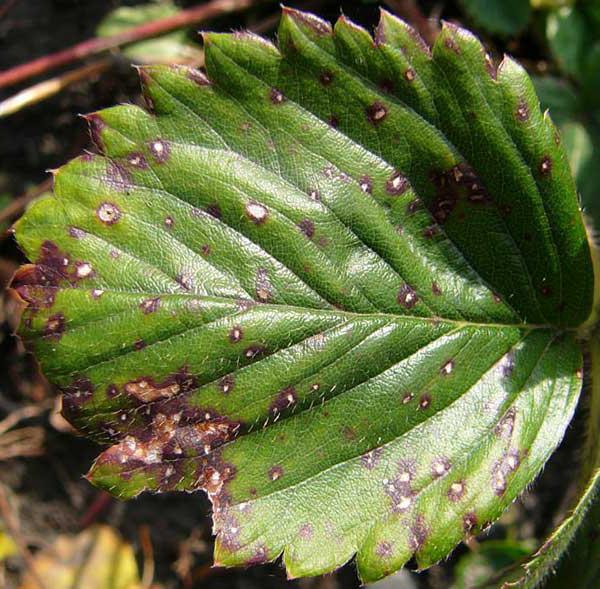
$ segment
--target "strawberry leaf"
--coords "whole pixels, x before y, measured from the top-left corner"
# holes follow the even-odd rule
[[[414,556],[421,569],[445,557],[460,540],[489,526],[533,479],[561,439],[573,413],[581,389],[582,355],[575,335],[591,311],[594,272],[566,155],[549,116],[541,113],[532,84],[523,69],[508,57],[496,69],[471,33],[446,24],[431,51],[408,25],[384,12],[374,38],[342,16],[334,28],[311,15],[284,8],[277,47],[249,33],[205,34],[206,74],[184,67],[151,66],[140,69],[148,110],[125,104],[87,116],[100,155],[85,153],[56,172],[54,196],[35,203],[16,227],[18,241],[35,264],[21,268],[13,285],[28,305],[20,331],[52,380],[64,391],[63,412],[85,434],[109,444],[89,472],[92,482],[124,498],[146,491],[206,489],[213,502],[218,564],[251,564],[282,558],[290,576],[325,573],[356,555],[359,573],[365,582],[390,574]]]

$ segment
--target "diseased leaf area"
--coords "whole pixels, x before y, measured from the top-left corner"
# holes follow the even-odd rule
[[[326,572],[355,556],[364,582],[390,574],[414,556],[422,569],[446,556],[459,541],[486,528],[532,480],[563,436],[581,391],[582,359],[573,331],[590,313],[593,279],[588,246],[566,157],[551,119],[541,113],[531,82],[522,68],[508,58],[496,69],[472,34],[447,24],[431,51],[408,25],[385,12],[374,36],[342,17],[333,27],[311,15],[284,8],[277,45],[248,33],[205,35],[207,74],[183,67],[144,67],[140,71],[148,109],[121,105],[87,116],[100,155],[85,153],[56,172],[54,196],[37,202],[17,226],[18,241],[35,264],[21,269],[13,286],[28,304],[21,332],[52,380],[64,391],[63,412],[80,431],[109,445],[89,472],[92,482],[124,498],[146,491],[206,489],[213,502],[218,564],[256,564],[282,557],[290,577]]]

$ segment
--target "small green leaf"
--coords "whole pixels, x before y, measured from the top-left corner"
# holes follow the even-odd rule
[[[136,63],[157,63],[184,62],[189,59],[194,51],[193,46],[187,42],[186,31],[180,30],[147,40],[139,41],[129,45],[122,50],[123,54]],[[146,4],[137,5],[132,7],[124,6],[117,8],[108,14],[99,25],[96,32],[99,37],[111,36],[140,25],[174,15],[180,10],[173,2],[156,1]]]
[[[383,11],[375,38],[342,16],[333,27],[311,15],[284,8],[278,47],[250,33],[205,34],[206,74],[190,68],[157,66],[140,69],[149,113],[135,106],[115,107],[87,116],[101,155],[84,154],[56,172],[54,197],[37,202],[17,225],[17,240],[35,264],[20,269],[13,285],[28,305],[20,331],[50,377],[64,391],[63,412],[87,435],[110,445],[91,468],[90,480],[124,498],[149,490],[207,490],[214,507],[217,563],[232,566],[282,559],[291,577],[328,572],[354,556],[363,581],[375,580],[400,568],[414,556],[422,569],[445,557],[459,541],[493,522],[533,479],[561,439],[575,408],[581,388],[582,358],[576,330],[590,315],[594,281],[589,249],[565,153],[551,119],[541,113],[531,80],[509,57],[496,69],[471,33],[446,24],[431,51],[408,25]]]
[[[513,35],[524,29],[527,24],[530,17],[531,10],[529,2],[525,0],[461,0],[466,12],[477,24],[492,33],[496,33],[502,35]]]
[[[530,543],[517,542],[510,540],[489,540],[481,543],[471,552],[462,557],[457,564],[455,570],[455,582],[452,589],[476,589],[485,585],[495,574],[509,566],[527,557],[531,551]]]
[[[546,27],[546,36],[551,50],[560,67],[566,73],[577,77],[581,76],[584,61],[591,42],[589,31],[584,17],[578,9],[573,7],[566,7],[552,12],[548,15]]]

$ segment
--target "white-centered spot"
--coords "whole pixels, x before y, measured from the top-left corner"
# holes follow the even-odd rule
[[[433,469],[435,474],[440,476],[446,473],[448,469],[447,465],[443,462],[439,461],[434,464],[434,465]]]
[[[401,510],[405,510],[409,508],[412,502],[412,498],[409,496],[402,496],[399,501],[398,504],[398,508]]]
[[[262,222],[266,219],[268,212],[266,208],[262,204],[251,202],[246,205],[246,212],[248,216],[253,222],[258,224]]]
[[[97,210],[97,215],[100,220],[101,221],[106,224],[112,224],[116,222],[120,217],[120,212],[119,208],[115,205],[111,203],[105,202],[100,205]]]
[[[453,371],[454,367],[454,363],[453,360],[449,360],[443,365],[441,369],[441,373],[444,375],[450,375]]]
[[[453,494],[458,495],[462,493],[464,488],[463,484],[456,482],[458,483],[453,483],[450,488]]]

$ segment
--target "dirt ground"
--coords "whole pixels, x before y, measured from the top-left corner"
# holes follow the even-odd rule
[[[147,494],[123,504],[92,487],[83,477],[100,448],[74,433],[57,414],[57,397],[13,333],[17,325],[16,306],[5,292],[0,310],[0,420],[31,407],[37,414],[20,420],[17,430],[27,430],[6,440],[0,431],[0,481],[7,490],[9,503],[23,540],[32,554],[49,545],[58,534],[75,533],[99,521],[115,527],[134,546],[141,568],[149,552],[143,549],[145,535],[149,529],[155,570],[154,581],[159,587],[262,588],[304,587],[349,589],[359,586],[352,562],[331,576],[301,581],[287,581],[279,563],[246,570],[211,568],[210,504],[203,495],[170,494],[155,496]],[[113,67],[100,77],[78,83],[58,96],[0,121],[0,192],[15,197],[46,180],[47,173],[91,145],[84,123],[77,115],[117,103],[140,101],[137,76],[126,60],[117,58]],[[115,6],[136,3],[112,0],[18,0],[10,5],[5,1],[0,4],[9,8],[0,18],[0,70],[91,37],[98,21]],[[579,436],[576,419],[560,449],[553,458],[536,484],[491,531],[491,537],[542,538],[569,497],[570,474],[574,472],[573,455]],[[400,577],[390,587],[449,588],[451,566],[469,549],[458,547],[451,559],[417,578]],[[323,16],[335,18],[342,3],[345,14],[366,25],[374,25],[378,14],[376,2],[332,2],[324,0],[312,3]],[[7,231],[0,238],[0,289],[4,290],[17,266],[25,261]],[[261,9],[240,17],[221,18],[210,23],[210,27],[221,31],[246,26],[276,11],[276,3],[269,3]],[[16,556],[6,561],[4,574],[7,587],[17,587],[27,563]],[[420,2],[424,14],[433,9],[450,19],[458,13],[453,2]],[[526,49],[529,59],[537,50],[533,40]],[[511,48],[513,53],[526,50],[519,46]],[[497,52],[506,48],[497,43]]]

